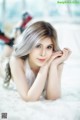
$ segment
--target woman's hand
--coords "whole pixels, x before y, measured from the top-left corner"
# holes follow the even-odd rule
[[[50,58],[44,65],[44,66],[41,67],[45,67],[49,68],[50,64],[56,59],[62,56],[62,52],[60,51],[56,51],[58,52],[54,52]]]
[[[65,48],[61,51],[53,52],[52,56],[50,58],[41,68],[45,68],[43,67],[50,68],[48,67],[52,64],[58,65],[64,62],[64,61],[68,59],[68,58],[71,53],[71,51],[67,48]]]
[[[66,60],[67,60],[71,53],[71,52],[68,48],[64,48],[62,51],[62,55],[60,56],[59,56],[53,60],[53,64],[54,62],[57,66],[58,65],[62,63]],[[55,54],[55,53],[54,52],[54,54]]]

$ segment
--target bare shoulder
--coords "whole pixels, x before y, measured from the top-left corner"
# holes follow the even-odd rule
[[[23,68],[24,64],[24,61],[20,58],[16,58],[18,57],[11,56],[10,61],[10,68],[15,67],[13,68],[17,67],[15,68],[19,67]]]
[[[10,61],[10,67],[12,78],[17,81],[21,79],[21,78],[24,79],[25,79],[25,75],[24,66],[24,60],[20,59],[22,58],[16,58],[18,57],[11,56]]]
[[[12,76],[18,76],[16,75],[20,74],[24,73],[24,61],[20,58],[12,56],[11,55],[10,62],[10,68]]]
[[[22,58],[16,58],[18,57],[11,56],[10,62],[10,66],[12,78],[14,81],[16,85],[18,91],[23,99],[26,99],[26,94],[28,91],[29,86],[28,88],[28,86],[27,79],[25,75],[24,66],[24,60],[20,59]]]

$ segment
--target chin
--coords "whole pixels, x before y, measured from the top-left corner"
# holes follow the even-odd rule
[[[41,67],[45,64],[43,63],[37,63],[36,65],[40,67]]]

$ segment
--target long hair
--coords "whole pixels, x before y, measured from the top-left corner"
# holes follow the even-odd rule
[[[50,23],[42,21],[37,21],[39,22],[36,22],[25,28],[25,29],[21,35],[19,36],[17,40],[18,42],[13,46],[14,50],[12,54],[17,57],[19,57],[23,59],[26,59],[30,52],[31,52],[41,39],[48,38],[50,38],[52,40],[53,44],[54,51],[56,51],[60,50],[59,45],[58,47],[57,37],[57,33],[55,29]],[[7,80],[9,83],[11,76],[9,64],[7,64],[6,73],[10,74],[10,76],[8,75],[5,76],[8,77],[4,79]]]
[[[19,37],[17,41],[18,41],[14,46],[14,50],[13,55],[17,57],[21,57],[26,56],[33,50],[31,49],[35,49],[34,48],[40,40],[49,37],[47,38],[51,38],[52,41],[54,46],[54,51],[58,51],[59,49],[57,39],[57,35],[56,31],[52,26],[50,23],[42,21],[37,21],[39,22],[36,22],[26,28],[24,31]]]

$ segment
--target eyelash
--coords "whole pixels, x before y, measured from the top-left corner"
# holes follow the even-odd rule
[[[41,46],[42,45],[37,45],[36,48],[40,48]]]
[[[52,46],[48,46],[47,49],[53,49],[53,47]],[[41,48],[41,45],[37,45],[36,48]]]
[[[53,47],[51,46],[46,47],[49,49],[53,49]]]

